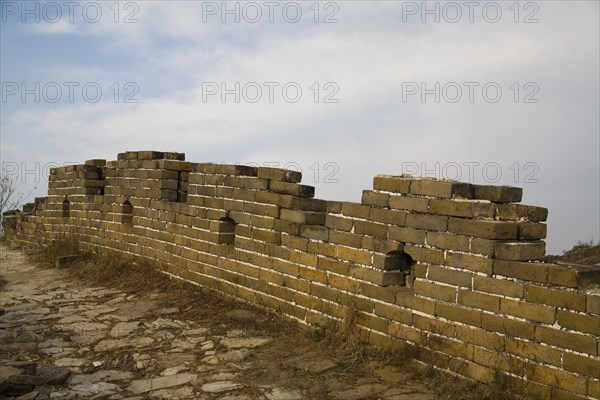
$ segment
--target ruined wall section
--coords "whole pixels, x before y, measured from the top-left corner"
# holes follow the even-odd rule
[[[7,215],[6,229],[15,240],[26,245],[43,244],[67,234],[76,235],[86,250],[109,249],[158,262],[164,271],[234,297],[275,310],[304,323],[319,324],[343,320],[352,309],[364,340],[390,349],[407,342],[421,346],[420,358],[441,369],[489,383],[501,376],[520,392],[544,398],[599,398],[600,297],[586,288],[600,281],[598,268],[561,266],[538,261],[544,256],[547,209],[519,204],[523,192],[518,188],[477,185],[411,177],[375,176],[372,190],[364,190],[361,203],[327,201],[314,198],[314,187],[301,184],[301,173],[270,168],[185,162],[182,153],[126,152],[115,161],[91,160],[82,165],[53,169],[47,198],[25,212]]]

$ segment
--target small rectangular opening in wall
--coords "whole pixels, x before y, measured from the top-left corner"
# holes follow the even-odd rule
[[[185,171],[177,171],[177,191],[176,202],[186,202],[188,193],[188,184],[189,172]]]

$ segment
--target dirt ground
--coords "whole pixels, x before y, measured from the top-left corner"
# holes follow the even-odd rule
[[[408,400],[461,399],[497,399],[505,397],[492,388],[438,375],[432,369],[425,372],[410,360],[410,354],[392,353],[366,346],[357,341],[349,328],[344,332],[323,328],[308,328],[246,304],[221,297],[211,291],[167,277],[144,265],[136,266],[107,256],[84,260],[61,267],[49,266],[50,253],[27,255],[3,244],[0,250],[0,368],[4,368],[0,377],[0,398],[45,399],[208,399],[235,400],[292,400],[315,399],[347,400],[370,399]],[[7,368],[15,368],[15,362],[28,362],[37,366],[38,374],[67,372],[68,376],[62,381],[29,381],[9,375]]]

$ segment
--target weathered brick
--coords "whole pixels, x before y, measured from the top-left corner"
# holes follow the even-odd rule
[[[527,375],[528,379],[554,387],[565,389],[576,393],[583,394],[587,394],[587,385],[586,378],[568,373],[556,368],[548,367],[537,364],[532,364],[527,367]],[[573,398],[573,396],[569,396],[569,398]]]
[[[547,232],[547,225],[545,224],[529,222],[518,222],[518,238],[521,240],[537,240],[546,238]]]
[[[448,218],[443,216],[431,215],[425,214],[411,213],[406,216],[406,225],[413,228],[429,230],[436,231],[447,231]]]
[[[410,194],[420,195],[443,198],[457,198],[455,197],[469,198],[473,198],[472,185],[467,183],[443,181],[431,179],[422,179],[413,181],[410,186]]]
[[[478,292],[474,292],[469,290],[459,289],[458,296],[458,303],[470,307],[481,309],[497,313],[499,310],[500,299],[498,296],[494,296]]]
[[[434,315],[435,311],[435,307],[436,301],[415,296],[415,291],[408,289],[407,289],[396,292],[396,304],[400,306],[405,307],[411,310],[419,311],[430,315]]]
[[[261,178],[280,181],[286,182],[297,183],[301,182],[302,174],[296,171],[277,168],[259,167],[258,166],[257,175],[260,179]]]
[[[534,332],[535,328],[533,324],[511,319],[505,317],[483,313],[482,316],[482,327],[487,330],[490,331],[517,337],[529,339],[534,339]]]
[[[315,191],[315,187],[311,186],[274,180],[270,184],[269,189],[270,191],[287,195],[305,197],[309,198],[314,197]]]
[[[545,254],[545,242],[541,241],[537,241],[535,242],[501,242],[496,244],[495,249],[495,256],[497,259],[508,260],[517,260],[521,261],[532,260],[538,260],[543,258]]]
[[[551,307],[528,303],[506,298],[502,298],[500,305],[500,311],[502,314],[506,314],[526,319],[540,322],[548,324],[553,324],[555,319],[555,309]]]
[[[498,275],[530,281],[540,282],[543,283],[547,282],[548,276],[548,265],[542,263],[499,260],[495,260],[493,264],[493,273]]]
[[[389,207],[393,209],[405,210],[409,211],[422,212],[427,212],[429,207],[429,203],[430,199],[421,197],[397,196],[390,196],[389,201]]]
[[[341,259],[361,264],[370,265],[372,257],[371,253],[347,247],[341,246],[338,249],[338,257]]]
[[[517,239],[517,223],[500,221],[480,220],[465,219],[450,217],[448,223],[448,231],[452,233],[469,236],[491,239]]]
[[[317,212],[285,209],[285,208],[280,210],[280,218],[283,220],[294,222],[302,224],[315,225],[323,225],[325,221],[325,214],[321,212]]]
[[[473,344],[497,351],[498,352],[504,350],[504,337],[494,333],[490,333],[484,330],[468,326],[458,325],[456,328],[456,339],[472,344]]]
[[[359,249],[362,247],[362,241],[363,237],[359,235],[353,233],[339,232],[341,231],[331,230],[329,239],[330,243],[339,244]]]
[[[432,249],[429,248],[410,245],[406,245],[404,248],[404,251],[411,256],[412,259],[417,262],[422,262],[431,264],[435,264],[444,265],[444,252],[440,250]]]
[[[522,197],[522,188],[506,186],[477,185],[476,185],[473,185],[473,198],[476,199],[486,200],[497,203],[517,203],[521,201]]]
[[[427,245],[442,249],[451,250],[456,250],[464,252],[468,252],[470,250],[470,246],[471,238],[463,236],[440,232],[427,232],[426,237],[426,241]]]
[[[455,270],[445,267],[431,265],[428,269],[428,273],[427,278],[431,280],[449,284],[457,286],[467,287],[471,287],[472,277],[473,275],[470,273]]]
[[[274,227],[273,229],[279,232],[284,232],[290,235],[299,235],[300,229],[300,224],[298,223],[286,221],[279,219],[275,219],[274,223]]]
[[[329,228],[324,226],[316,225],[304,225],[304,224],[300,226],[300,236],[315,240],[328,241],[329,239]]]
[[[382,238],[387,238],[387,232],[388,228],[387,225],[366,221],[354,221],[354,233],[360,235],[367,235]]]
[[[527,287],[527,293],[526,298],[527,300],[535,303],[553,305],[553,306],[566,308],[577,311],[585,311],[586,307],[586,297],[584,294],[571,292],[564,290],[556,290],[538,286],[531,285]]]
[[[464,199],[454,199],[450,200],[442,199],[431,199],[429,203],[429,212],[433,214],[445,215],[449,216],[469,218],[494,218],[494,205],[488,202],[468,200]]]
[[[453,321],[461,322],[470,325],[477,326],[481,326],[481,319],[482,313],[481,311],[447,304],[443,303],[437,303],[436,306],[436,316],[444,318]]]
[[[379,190],[388,192],[408,194],[410,186],[412,180],[411,179],[398,176],[382,175],[378,175],[373,178],[373,187],[375,190]]]
[[[537,341],[588,354],[593,356],[597,355],[598,347],[597,339],[589,335],[584,335],[566,331],[559,330],[544,326],[536,326],[535,339]]]
[[[382,223],[394,225],[401,226],[405,225],[407,214],[402,211],[385,209],[375,208],[371,208],[369,216],[369,220]]]
[[[367,190],[363,190],[362,194],[361,203],[367,205],[379,207],[387,207],[389,203],[389,194],[385,193]]]
[[[511,337],[506,337],[505,342],[506,352],[523,358],[539,362],[556,366],[561,366],[563,352],[547,345],[540,344]]]
[[[600,377],[600,359],[597,357],[587,357],[568,352],[565,352],[563,358],[564,370],[574,372],[587,376],[592,377]]]
[[[395,240],[406,243],[425,244],[425,239],[426,231],[407,227],[393,226],[388,227],[388,239]]]
[[[300,278],[305,279],[311,282],[316,282],[324,284],[327,282],[327,275],[324,271],[306,267],[300,266],[298,269],[298,273]],[[316,265],[316,260],[315,263]]]
[[[596,267],[582,266],[565,266],[550,264],[548,272],[548,282],[554,285],[559,286],[575,288],[589,286],[593,284],[600,284],[600,275]]]
[[[415,293],[421,295],[449,302],[455,302],[456,300],[457,289],[456,287],[437,284],[435,283],[423,280],[415,280],[414,287]]]
[[[364,219],[368,219],[371,207],[364,205],[355,203],[345,202],[342,205],[342,214],[346,216],[354,217]]]
[[[455,336],[457,327],[455,323],[449,323],[436,318],[432,318],[424,316],[418,314],[414,314],[412,320],[412,325],[420,329],[440,335],[451,337]],[[410,320],[405,321],[410,324],[411,320]]]
[[[569,311],[557,310],[557,321],[560,326],[573,330],[600,336],[600,317],[570,312]]]
[[[476,255],[466,253],[462,253],[451,251],[446,252],[446,265],[457,268],[466,269],[473,271],[486,273],[487,274],[491,274],[493,269],[493,261],[492,259]]]
[[[402,244],[384,239],[373,237],[368,236],[364,236],[361,240],[361,246],[362,248],[385,254],[392,251],[402,250],[404,247]]]
[[[404,282],[404,278],[405,276],[403,272],[391,271],[385,271],[357,266],[355,267],[350,267],[350,276],[357,279],[366,281],[381,286],[402,285]]]
[[[315,267],[317,267],[317,256],[315,255],[309,254],[304,252],[292,250],[290,253],[290,261],[296,263],[303,265]]]
[[[353,225],[353,221],[352,219],[334,215],[327,214],[325,222],[325,226],[335,229],[348,232],[352,229]]]
[[[349,275],[349,264],[344,262],[328,258],[318,257],[318,268],[333,272],[338,274]]]

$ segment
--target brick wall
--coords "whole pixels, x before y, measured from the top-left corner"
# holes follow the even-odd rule
[[[407,342],[421,346],[420,358],[440,369],[488,383],[503,375],[514,389],[535,398],[600,399],[600,293],[592,287],[600,282],[599,268],[558,265],[536,261],[544,257],[547,209],[520,204],[522,189],[511,187],[486,186],[413,177],[375,176],[372,190],[364,190],[361,203],[326,201],[313,198],[315,188],[300,184],[301,174],[291,170],[185,162],[183,154],[143,151],[120,153],[117,161],[91,160],[83,164],[52,169],[47,197],[25,206],[22,212],[6,212],[4,226],[9,238],[27,246],[43,245],[66,234],[76,236],[85,250],[95,251],[105,248],[156,261],[164,271],[234,297],[272,309],[303,323],[316,324],[343,319],[349,307],[355,310],[364,341],[391,349]]]

